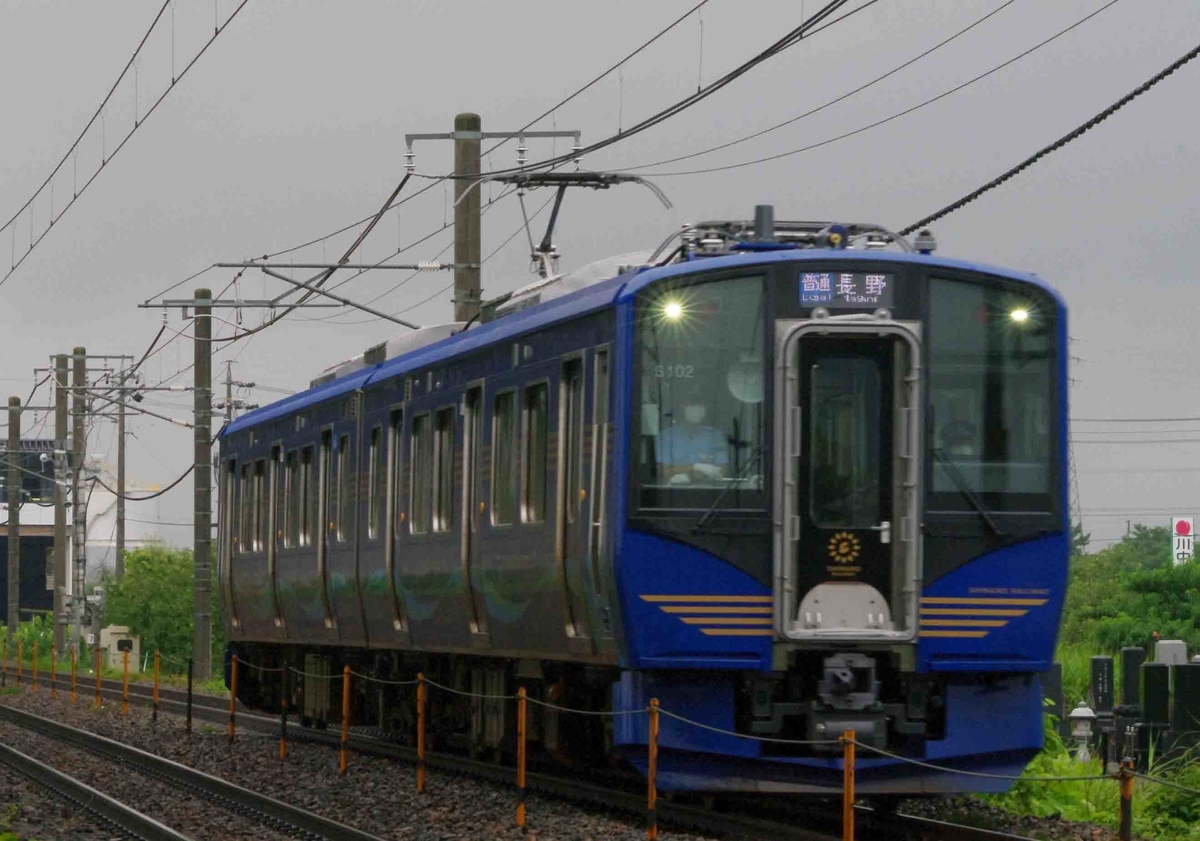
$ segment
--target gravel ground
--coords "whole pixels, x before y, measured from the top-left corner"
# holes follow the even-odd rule
[[[0,766],[0,833],[12,832],[22,839],[35,838],[39,841],[56,841],[68,839],[75,841],[108,841],[114,838],[114,833],[107,825],[88,813],[52,794],[6,766]]]
[[[167,783],[143,776],[82,749],[66,746],[52,739],[5,722],[0,722],[0,740],[25,754],[49,763],[53,767],[198,841],[254,841],[286,841],[287,836],[269,830],[248,818],[231,813],[201,799],[184,793]],[[39,841],[47,837],[45,827],[38,827],[34,835]]]
[[[61,691],[57,701],[50,701],[46,691],[0,696],[2,702],[139,747],[388,839],[456,841],[508,838],[541,841],[637,841],[646,837],[642,820],[615,817],[551,799],[528,795],[525,831],[513,827],[514,789],[430,770],[424,796],[415,792],[415,768],[382,758],[351,754],[347,775],[338,774],[338,753],[325,746],[289,742],[289,756],[283,763],[278,759],[276,738],[249,730],[240,731],[231,746],[222,727],[198,720],[189,738],[181,717],[161,712],[158,724],[151,723],[149,710],[131,705],[129,716],[120,714],[120,702],[105,701],[100,711],[82,700],[73,707]],[[711,841],[704,836],[660,830],[660,837],[672,841]],[[192,831],[164,817],[159,818],[189,835]],[[203,805],[208,814],[225,814],[211,804]],[[274,838],[260,833],[257,838]]]
[[[1056,818],[1042,818],[1030,816],[1017,816],[975,798],[963,798],[954,800],[911,801],[904,803],[901,811],[910,814],[934,818],[951,822],[996,829],[1047,841],[1119,841],[1117,831],[1089,823],[1071,822]],[[1142,836],[1135,835],[1134,839],[1145,841]]]
[[[162,712],[158,724],[152,724],[148,710],[132,705],[129,716],[120,715],[120,703],[105,700],[103,709],[93,709],[90,696],[72,707],[63,692],[54,703],[43,690],[36,697],[27,691],[24,695],[0,696],[0,701],[123,741],[386,838],[455,841],[469,839],[524,838],[530,841],[601,839],[615,841],[644,839],[642,820],[602,813],[575,805],[528,795],[525,835],[513,827],[514,791],[509,787],[430,771],[424,796],[415,793],[415,768],[404,763],[351,753],[347,775],[337,773],[337,752],[325,746],[289,742],[289,759],[279,762],[275,737],[242,729],[231,746],[222,726],[197,720],[193,736],[186,735],[182,717]],[[960,823],[983,826],[1052,841],[1118,841],[1115,830],[1051,818],[1018,817],[972,798],[908,801],[901,806],[904,812]],[[704,836],[660,830],[660,837],[674,841],[704,841]],[[206,804],[208,813],[220,810]]]

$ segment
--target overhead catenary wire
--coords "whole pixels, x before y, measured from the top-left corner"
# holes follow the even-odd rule
[[[514,175],[557,166],[625,140],[650,129],[689,109],[730,84],[756,67],[773,58],[801,41],[811,30],[846,4],[850,0],[831,0],[826,5],[757,54],[694,93],[681,99],[626,129],[576,150],[522,166],[494,171],[493,176]],[[418,173],[419,177],[440,181],[451,180],[479,180],[477,175],[459,175],[455,174],[435,175]],[[845,20],[851,12],[832,22]]]
[[[701,0],[632,51],[602,72],[528,122],[514,133],[518,135],[531,128],[539,122],[557,111],[618,70],[693,15],[700,11],[711,0]],[[501,140],[481,154],[485,157],[513,139],[509,137]]]
[[[33,252],[68,211],[107,167],[108,163],[116,156],[176,87],[247,4],[250,0],[242,0],[222,23],[216,27],[214,33],[203,45],[173,81],[134,124],[133,128],[124,136],[111,153],[104,156],[100,167],[74,192],[72,197],[35,240],[31,241],[29,248],[15,261],[9,271],[0,278],[0,286],[4,285],[8,280]]]
[[[16,222],[24,211],[28,209],[42,192],[53,180],[73,155],[87,133],[101,116],[108,103],[138,57],[150,36],[171,4],[172,0],[166,0],[160,8],[132,54],[96,110],[58,163],[25,203],[18,209],[4,225],[0,227],[0,232],[6,230]]]
[[[393,202],[410,180],[411,174],[407,172],[371,221],[337,262],[342,263],[347,262],[354,251],[369,235],[391,206]],[[266,320],[259,326],[238,332],[227,338],[213,338],[212,342],[232,343],[254,335],[266,329],[284,318],[316,293],[306,291],[296,303],[288,305],[284,311]],[[327,269],[315,275],[306,282],[320,288],[333,273],[334,269]]]
[[[761,165],[825,147],[870,131],[916,112],[965,89],[1032,54],[1075,29],[1114,5],[1121,0],[1110,0],[1106,4],[1049,37],[1002,63],[930,98],[885,117],[832,137],[779,153],[724,165],[686,170],[676,170],[646,173],[647,177],[659,178],[701,175],[734,170]],[[899,232],[905,236],[913,229],[921,227],[921,223]]]
[[[1047,156],[1062,148],[1102,122],[1200,55],[1200,45],[1185,54],[1129,93],[1076,128],[1027,158],[1006,172],[947,206],[902,229],[899,233],[906,236],[952,213],[977,199],[987,192],[1000,186]]]
[[[644,164],[620,168],[624,173],[676,163],[725,150],[758,138],[803,120],[851,98],[913,65],[972,30],[1013,4],[1017,0],[1007,0],[999,6],[953,34],[900,65],[841,95],[795,116],[758,131],[709,148]],[[869,7],[871,3],[854,10],[853,14]],[[809,37],[827,27],[822,27],[811,33]]]

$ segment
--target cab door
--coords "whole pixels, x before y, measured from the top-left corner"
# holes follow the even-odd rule
[[[892,336],[836,336],[812,334],[797,342],[800,455],[794,463],[798,522],[796,590],[801,599],[795,620],[797,628],[817,632],[887,632],[893,629],[890,598],[894,591],[894,521],[895,374],[898,341]]]

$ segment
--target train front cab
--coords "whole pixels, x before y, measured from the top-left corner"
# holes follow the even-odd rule
[[[843,253],[763,266],[729,277],[674,279],[642,290],[634,318],[633,408],[630,515],[621,568],[632,625],[631,659],[644,669],[627,673],[616,693],[618,707],[652,698],[730,736],[668,718],[661,731],[663,788],[816,791],[840,787],[840,746],[813,744],[852,730],[864,745],[947,767],[1016,775],[1043,744],[1040,673],[1050,666],[1065,587],[1068,546],[1063,522],[1062,367],[1065,315],[1050,293],[1027,279],[986,275],[947,261],[855,259]],[[672,463],[663,431],[687,414],[688,383],[704,366],[715,418],[734,453],[698,470],[647,472],[646,462]],[[864,749],[859,756],[859,791],[880,794],[1004,789],[1007,782],[929,771]],[[632,718],[617,729],[634,762],[645,730]],[[760,343],[752,315],[757,284],[767,327]],[[756,391],[746,369],[762,358],[762,384]],[[765,555],[763,564],[749,557],[755,547]],[[678,325],[692,318],[690,339]]]

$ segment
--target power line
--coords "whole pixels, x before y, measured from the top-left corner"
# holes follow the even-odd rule
[[[666,107],[629,128],[580,149],[523,166],[493,171],[492,176],[512,175],[559,165],[615,144],[648,130],[687,110],[733,82],[753,69],[798,43],[818,24],[846,4],[849,0],[833,0],[762,51],[708,85]],[[478,179],[477,175],[436,175],[417,174],[423,178],[449,180]],[[850,12],[830,22],[830,25],[844,20],[855,13]],[[869,0],[866,7],[879,0]]]
[[[913,113],[950,96],[992,75],[1033,53],[1076,28],[1120,1],[1110,0],[1105,5],[1032,47],[1000,64],[964,82],[922,102],[883,118],[827,139],[783,152],[750,160],[719,166],[698,169],[648,173],[649,177],[669,177],[699,175],[739,169],[775,161],[827,146],[869,131]],[[903,236],[925,223],[923,222],[900,232]]]
[[[524,221],[520,226],[499,245],[480,261],[483,266],[493,258],[525,229]],[[402,315],[436,298],[451,288],[453,283],[443,287],[428,297],[407,307],[392,313],[393,316]],[[552,194],[529,218],[530,222],[539,217],[554,198]],[[362,319],[355,321],[341,321],[333,322],[339,325],[354,325],[371,323],[377,319]],[[437,259],[451,247],[452,243],[444,248],[438,253]]]
[[[989,191],[1003,184],[1040,160],[1061,148],[1099,124],[1183,66],[1200,55],[1200,46],[1197,46],[1141,85],[1075,129],[1039,151],[1005,173],[940,210],[899,231],[903,237],[942,218],[970,203]]]
[[[655,43],[665,35],[705,6],[710,0],[701,0],[667,26],[610,67],[530,121],[517,131],[518,135],[552,114],[622,67],[632,59]],[[487,156],[505,144],[511,141],[512,137],[501,140],[483,153],[482,156]]]
[[[342,263],[347,262],[354,251],[370,234],[410,179],[412,173],[406,173],[371,221],[337,262]],[[213,338],[212,343],[222,342],[232,343],[256,334],[273,325],[292,312],[314,295],[314,292],[306,291],[295,304],[289,305],[283,312],[271,317],[258,326],[223,339]],[[311,277],[307,282],[319,288],[333,273],[334,269],[327,269]]]
[[[582,94],[657,41],[707,4],[711,0],[702,0],[681,16],[657,33],[619,61],[522,127],[517,134],[530,128]],[[297,245],[264,255],[268,259],[294,252],[330,239],[368,222],[372,219],[374,215],[370,214],[361,219],[346,225],[332,232]],[[389,210],[404,204],[435,188],[439,182],[435,181],[392,205]],[[487,156],[512,139],[506,138],[481,154]],[[159,294],[165,294],[197,276],[198,273]]]
[[[807,118],[846,100],[909,67],[977,27],[1015,2],[1017,0],[1008,0],[1003,4],[947,38],[913,58],[852,90],[798,115],[759,131],[716,146],[691,153],[631,167],[623,167],[622,171],[627,172],[672,164],[721,151],[758,138]],[[854,11],[860,11],[867,6],[863,6]]]
[[[60,161],[33,194],[12,216],[0,229],[0,233],[12,226],[24,211],[30,207],[36,199],[55,177],[78,147],[83,138],[103,112],[119,85],[135,62],[148,39],[173,0],[166,0],[154,18],[138,45],[99,106]]]
[[[57,216],[53,216],[44,231],[33,241],[25,252],[19,259],[14,259],[11,268],[0,280],[0,286],[4,285],[7,281],[44,239],[67,212],[91,185],[109,163],[124,147],[132,137],[146,122],[159,106],[202,56],[250,0],[243,0],[226,19],[223,23],[217,26],[213,34],[177,76],[173,78],[171,85],[164,90],[140,119],[135,119],[134,126],[121,140],[110,155],[104,158],[101,164],[85,182],[82,186],[73,192],[73,196],[66,204]],[[36,193],[24,207],[29,207],[38,194]],[[24,208],[14,217],[14,221],[23,212]],[[63,162],[70,156],[71,152],[64,156]],[[13,228],[13,240],[15,245],[15,228]],[[169,4],[170,0],[164,4],[164,10]],[[94,115],[89,125],[96,119]],[[54,178],[52,174],[47,183]],[[103,110],[103,104],[97,113]],[[61,162],[55,172],[62,166]],[[160,9],[159,15],[163,14]],[[134,63],[132,58],[130,64]]]

